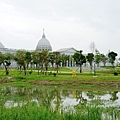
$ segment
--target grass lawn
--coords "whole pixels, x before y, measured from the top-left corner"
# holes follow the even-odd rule
[[[94,73],[90,73],[89,71],[85,71],[82,73],[80,73],[77,71],[75,76],[72,75],[72,70],[71,70],[67,68],[61,68],[58,74],[57,72],[55,77],[54,75],[54,71],[52,71],[52,70],[47,73],[40,73],[40,75],[38,75],[38,71],[36,70],[33,71],[32,74],[29,74],[29,71],[27,71],[27,75],[25,76],[22,70],[21,74],[18,70],[12,69],[11,69],[9,74],[7,77],[5,74],[5,70],[0,70],[0,83],[4,84],[5,85],[11,84],[12,85],[26,86],[31,85],[45,85],[58,86],[70,88],[70,87],[79,88],[90,88],[96,89],[100,88],[105,89],[118,89],[119,91],[120,83],[120,73],[116,76],[113,74],[114,72],[113,68],[110,68],[103,71],[96,71],[96,76],[94,76]],[[119,73],[120,70],[120,68],[117,68],[117,72]]]

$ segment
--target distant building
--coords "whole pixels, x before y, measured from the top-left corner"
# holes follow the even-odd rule
[[[35,50],[27,50],[25,51],[29,51],[29,52],[37,50],[38,51],[49,50],[47,51],[52,52],[52,48],[50,43],[48,39],[47,40],[44,32],[44,31],[43,29],[43,34],[41,39],[39,40]],[[61,56],[63,54],[68,55],[68,59],[69,58],[66,62],[68,63],[65,65],[70,66],[75,66],[76,64],[72,57],[70,56],[74,55],[74,52],[75,54],[77,50],[75,48],[71,47],[69,48],[62,48],[56,51],[59,52],[60,52]],[[18,49],[15,49],[5,48],[3,44],[0,42],[0,52],[3,53],[8,53],[15,54]],[[14,61],[13,60],[10,67],[17,67],[18,66],[16,62]],[[111,64],[110,65],[109,61],[107,61],[106,65],[110,66]],[[103,65],[101,62],[100,65]]]
[[[36,49],[37,51],[41,51],[45,50],[52,51],[52,48],[49,41],[47,40],[45,34],[44,33],[44,29],[43,32],[42,39],[40,39],[37,45]]]
[[[52,50],[52,48],[50,43],[48,39],[46,39],[46,37],[43,29],[43,34],[41,39],[39,40],[35,50],[38,51],[48,50],[50,53]],[[67,62],[67,66],[70,66],[71,63],[71,66],[74,65],[74,60],[72,59],[71,61],[71,56],[74,55],[74,54],[77,50],[75,48],[71,47],[69,48],[63,48],[56,51],[61,53],[59,54],[63,54],[68,55],[69,59]],[[18,49],[13,49],[5,48],[3,44],[0,42],[0,52],[3,53],[8,53],[15,54]],[[14,61],[13,60],[10,67],[17,67],[18,66],[16,62]],[[34,51],[34,50],[30,50],[32,51],[28,50],[25,50],[28,51],[31,51],[29,52],[33,51]]]
[[[59,52],[60,52],[61,56],[63,54],[68,55],[68,60],[66,62],[66,67],[75,66],[76,63],[75,62],[72,58],[71,55],[72,57],[77,50],[75,48],[71,47],[69,48],[63,48],[56,51]],[[62,67],[62,62],[61,65]]]
[[[75,48],[71,47],[72,48],[63,48],[56,51],[59,52],[62,54],[69,55],[70,56],[74,55],[74,54],[77,50]]]
[[[0,43],[0,52],[3,53],[11,53],[13,54],[18,50],[14,49],[5,48],[1,42]]]

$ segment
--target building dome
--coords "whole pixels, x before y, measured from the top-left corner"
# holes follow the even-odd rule
[[[4,48],[3,44],[0,42],[0,48]]]
[[[36,49],[37,51],[41,51],[45,50],[52,51],[52,48],[49,41],[47,40],[45,35],[44,32],[43,30],[43,32],[42,39],[40,39],[37,45]]]

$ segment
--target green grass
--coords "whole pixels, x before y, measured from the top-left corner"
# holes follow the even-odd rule
[[[51,109],[47,107],[39,106],[36,103],[32,102],[34,103],[29,103],[21,106],[11,107],[12,108],[7,108],[3,106],[0,106],[0,120],[110,120],[110,116],[113,120],[118,119],[120,119],[120,113],[119,109],[120,107],[107,107],[107,108],[95,106],[77,106],[75,107],[75,111],[70,110],[72,109],[66,111],[66,112],[63,110],[58,110],[54,111]],[[103,116],[104,114],[104,118]]]
[[[85,88],[94,89],[98,88],[103,89],[115,89],[119,90],[120,86],[120,84],[117,82],[120,82],[120,74],[119,74],[116,76],[114,76],[113,72],[113,68],[109,67],[111,68],[108,70],[100,71],[96,71],[96,73],[97,77],[92,77],[94,76],[93,72],[92,74],[88,71],[86,71],[82,73],[77,72],[75,77],[72,76],[72,72],[70,69],[62,67],[60,72],[56,74],[56,77],[53,76],[54,71],[48,72],[47,75],[46,75],[42,73],[41,72],[39,76],[37,70],[35,70],[31,73],[33,74],[29,74],[29,71],[27,71],[27,75],[25,77],[23,70],[21,73],[16,69],[10,69],[10,72],[8,76],[5,75],[5,70],[0,70],[0,83],[8,85],[7,84],[22,86],[39,85],[57,85],[68,88],[72,87],[77,88],[81,88],[79,89]],[[120,68],[116,68],[118,72],[119,70],[120,72]],[[44,80],[45,82],[45,83],[43,82]],[[41,82],[42,80],[42,84]]]

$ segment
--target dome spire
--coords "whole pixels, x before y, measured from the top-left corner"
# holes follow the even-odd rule
[[[45,33],[44,35],[44,30],[43,28],[43,33],[42,37],[39,41],[36,48],[37,51],[41,51],[45,50],[52,51],[52,48],[50,43],[46,38]]]
[[[42,38],[45,38],[44,30],[43,28],[43,33]]]

